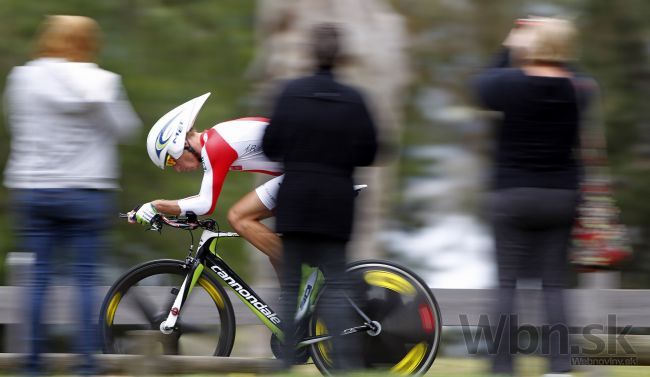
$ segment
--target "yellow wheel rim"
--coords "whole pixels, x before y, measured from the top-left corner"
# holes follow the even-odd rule
[[[111,299],[110,303],[109,303],[107,312],[106,317],[107,324],[112,325],[117,307],[120,301],[121,301],[122,295],[120,292],[117,292]]]
[[[224,309],[225,305],[223,298],[219,291],[205,278],[202,275],[198,281],[198,284],[206,291],[220,309]]]
[[[399,275],[388,271],[371,270],[364,273],[364,279],[368,284],[388,289],[403,294],[410,296],[414,296],[416,294],[416,290],[411,283]]]
[[[317,344],[318,350],[323,360],[326,364],[331,366],[332,362],[330,354],[332,349],[331,341],[322,341]],[[316,329],[315,331],[317,336],[319,335],[323,335],[327,334],[327,328],[322,320],[318,319],[316,325]]]
[[[426,343],[422,342],[414,346],[398,364],[391,368],[391,372],[402,375],[408,375],[412,374],[416,372],[418,367],[424,358],[426,353],[427,347]]]

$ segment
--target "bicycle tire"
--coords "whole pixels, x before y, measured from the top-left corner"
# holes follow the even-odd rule
[[[424,281],[412,271],[396,263],[377,260],[366,260],[350,264],[347,268],[353,283],[362,297],[357,297],[357,304],[371,319],[379,322],[382,329],[379,334],[373,336],[366,332],[348,335],[364,337],[358,342],[360,347],[358,355],[363,368],[373,370],[388,370],[396,374],[424,374],[434,362],[440,343],[442,324],[439,306],[433,294]],[[312,360],[322,374],[329,375],[336,372],[332,368],[331,341],[323,341],[310,346]],[[310,336],[316,336],[327,334],[327,330],[323,321],[318,317],[318,304],[312,317],[310,327]],[[353,325],[362,325],[362,321]]]
[[[159,325],[167,316],[171,305],[189,269],[181,260],[162,259],[144,263],[133,268],[120,277],[111,287],[106,295],[100,310],[99,324],[104,353],[135,354],[169,354],[229,356],[233,348],[236,325],[232,304],[224,289],[213,275],[204,270],[183,306],[176,328],[170,335],[161,334]],[[143,346],[143,334],[147,337],[148,345]],[[137,333],[132,330],[145,330],[151,333]],[[218,310],[210,311],[211,306]],[[216,345],[212,346],[216,339]]]

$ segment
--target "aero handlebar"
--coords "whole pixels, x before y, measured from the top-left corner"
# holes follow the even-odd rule
[[[169,217],[159,214],[154,216],[151,222],[152,230],[160,231],[164,225],[174,228],[185,230],[193,230],[200,228],[211,231],[218,229],[217,222],[213,219],[208,219],[200,220],[192,213],[188,213],[187,216],[175,218]],[[128,214],[120,213],[119,218],[129,218]],[[224,233],[223,236],[237,237],[234,235],[229,235],[229,233]]]

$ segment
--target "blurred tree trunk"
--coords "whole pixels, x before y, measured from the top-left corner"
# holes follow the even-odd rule
[[[341,80],[361,88],[365,94],[378,127],[382,143],[396,152],[399,140],[404,92],[409,80],[409,69],[406,51],[407,37],[405,22],[384,0],[298,0],[290,1],[258,0],[257,40],[257,56],[249,68],[249,77],[258,84],[257,107],[267,109],[279,84],[284,80],[310,73],[312,68],[308,47],[308,32],[316,24],[322,22],[335,22],[344,28],[344,49],[345,62],[336,73]],[[378,161],[380,166],[360,169],[355,181],[359,184],[368,184],[369,188],[362,193],[357,200],[357,219],[354,236],[350,246],[350,254],[353,260],[381,256],[381,248],[377,238],[383,224],[387,204],[395,185],[395,157],[383,154]]]

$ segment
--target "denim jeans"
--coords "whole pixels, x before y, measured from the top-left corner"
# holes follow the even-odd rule
[[[44,307],[48,300],[47,289],[53,276],[60,267],[70,268],[66,272],[75,279],[78,292],[75,309],[76,317],[75,352],[83,355],[78,372],[82,374],[94,374],[96,369],[92,354],[98,350],[99,340],[95,317],[97,301],[93,292],[96,286],[97,268],[103,245],[103,234],[108,226],[114,195],[111,191],[76,189],[28,189],[12,191],[13,203],[15,211],[17,228],[23,250],[34,254],[35,260],[29,285],[28,311],[30,322],[29,338],[30,348],[27,366],[28,374],[37,374],[42,372],[40,354],[45,351],[46,333],[42,323]]]

